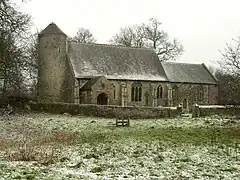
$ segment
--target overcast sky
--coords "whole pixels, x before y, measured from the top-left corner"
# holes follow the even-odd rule
[[[31,0],[21,6],[21,10],[30,13],[33,18],[33,30],[40,29],[44,29],[49,23],[54,22],[69,36],[75,36],[78,27],[89,28],[96,38],[98,43],[108,43],[108,40],[123,27],[139,23],[145,22],[152,17],[156,18],[163,23],[161,28],[169,33],[170,37],[175,37],[181,41],[184,47],[185,51],[178,61],[194,63],[205,63],[209,65],[211,61],[219,60],[221,56],[218,50],[224,49],[226,42],[231,42],[231,39],[240,35],[240,0],[117,0]]]

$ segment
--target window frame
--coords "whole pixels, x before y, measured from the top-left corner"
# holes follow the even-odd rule
[[[178,98],[178,93],[179,87],[176,85],[175,84],[172,88],[172,97],[174,100]]]
[[[115,101],[116,97],[116,88],[114,84],[113,86],[113,98]]]
[[[142,101],[142,84],[140,83],[134,83],[133,85],[132,83],[131,92],[131,101],[134,102],[138,102]]]
[[[162,85],[158,85],[156,92],[157,98],[158,99],[162,99],[163,97],[163,89]]]
[[[198,95],[197,98],[198,96],[198,101],[204,101],[204,90],[203,86],[200,86],[198,90]]]

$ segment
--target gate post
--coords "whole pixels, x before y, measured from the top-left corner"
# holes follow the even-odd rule
[[[194,104],[192,107],[192,117],[195,118],[200,117],[200,109],[198,104]]]

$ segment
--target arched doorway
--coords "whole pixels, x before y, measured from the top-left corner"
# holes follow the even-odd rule
[[[108,103],[108,99],[107,94],[103,93],[102,93],[98,95],[97,100],[97,104],[100,105],[107,105]]]

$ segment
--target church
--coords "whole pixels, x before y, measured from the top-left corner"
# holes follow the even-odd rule
[[[39,102],[55,102],[104,105],[127,106],[146,106],[150,107],[165,106],[177,106],[182,103],[184,109],[188,109],[193,104],[218,104],[218,81],[208,69],[205,64],[193,64],[170,62],[161,62],[155,52],[146,48],[132,48],[120,46],[103,44],[96,44],[78,43],[70,41],[68,37],[55,23],[50,23],[39,35],[39,52],[38,75],[38,90],[37,97]]]

